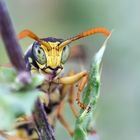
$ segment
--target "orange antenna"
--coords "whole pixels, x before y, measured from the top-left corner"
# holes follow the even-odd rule
[[[109,36],[110,35],[110,31],[109,31],[105,28],[93,28],[89,30],[88,30],[77,35],[71,38],[66,40],[59,45],[59,48],[62,48],[74,41],[79,39],[85,37],[98,33],[101,33],[105,35],[105,36]]]
[[[47,43],[47,42],[42,40],[35,34],[31,31],[26,29],[27,30],[24,30],[18,34],[17,38],[20,39],[22,39],[26,37],[29,37],[37,41],[41,44],[47,47],[48,51],[49,50],[51,49],[51,45],[50,47],[49,43]]]

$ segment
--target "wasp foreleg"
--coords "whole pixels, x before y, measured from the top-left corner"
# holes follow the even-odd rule
[[[88,109],[88,110],[91,108],[81,102],[80,100],[80,96],[83,89],[84,89],[86,82],[87,84],[88,77],[88,73],[85,71],[83,71],[81,72],[71,76],[64,77],[59,79],[56,79],[53,81],[57,83],[69,85],[77,83],[78,81],[82,79],[82,80],[78,86],[78,91],[76,99],[78,105],[83,109]]]

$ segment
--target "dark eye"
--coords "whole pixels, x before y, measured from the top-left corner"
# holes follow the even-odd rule
[[[47,59],[44,51],[40,46],[41,45],[34,45],[33,48],[33,54],[35,58],[40,64],[44,64],[47,63]]]
[[[63,50],[61,58],[61,62],[64,64],[67,60],[70,54],[70,50],[69,46],[65,46]]]

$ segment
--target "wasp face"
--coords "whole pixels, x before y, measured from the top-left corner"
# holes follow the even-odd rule
[[[48,39],[42,39],[45,41],[47,40],[47,44],[48,42],[50,46],[49,50],[46,46],[42,45],[41,45],[37,42],[34,43],[32,47],[32,53],[36,62],[39,67],[39,69],[46,73],[51,74],[57,75],[58,74],[63,70],[64,64],[67,60],[69,56],[70,52],[70,49],[68,45],[64,46],[66,47],[60,48],[59,49],[59,44],[61,44],[62,40],[58,39],[50,38],[46,38]]]

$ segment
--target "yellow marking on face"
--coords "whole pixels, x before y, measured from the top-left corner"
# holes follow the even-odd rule
[[[41,46],[45,52],[47,59],[47,66],[52,67],[50,68],[54,69],[61,65],[61,57],[63,49],[58,49],[58,44],[61,42],[47,42],[50,44],[51,48],[49,51],[48,51],[46,47],[42,45]],[[42,68],[44,66],[42,65],[38,65]]]

